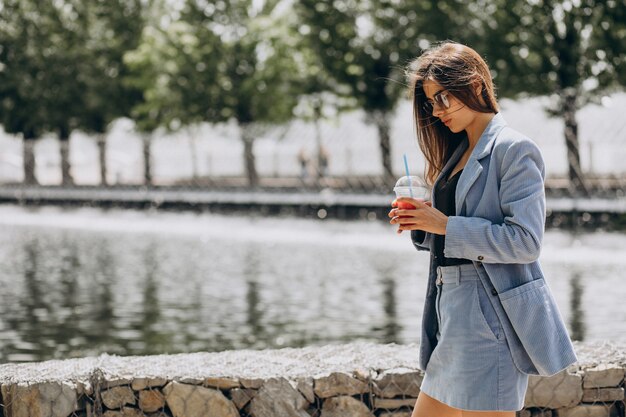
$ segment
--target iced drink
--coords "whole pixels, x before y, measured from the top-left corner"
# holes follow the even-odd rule
[[[409,197],[426,201],[430,199],[430,188],[426,186],[421,178],[416,176],[403,176],[396,183],[394,190],[396,198],[403,197]],[[402,209],[415,209],[415,206],[407,202],[397,202],[395,199],[392,203],[392,207]],[[408,216],[400,216],[404,218]]]

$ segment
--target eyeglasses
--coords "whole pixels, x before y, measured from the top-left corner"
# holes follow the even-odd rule
[[[450,109],[450,103],[448,97],[449,92],[446,90],[441,90],[433,96],[433,100],[427,100],[423,103],[423,107],[424,111],[428,114],[432,114],[436,106],[437,108],[444,109]]]

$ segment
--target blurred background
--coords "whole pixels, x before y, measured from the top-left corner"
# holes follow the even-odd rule
[[[425,165],[416,141],[404,71],[409,61],[434,42],[449,39],[473,46],[489,63],[506,122],[538,143],[546,161],[549,226],[541,261],[575,340],[626,340],[626,314],[621,306],[626,293],[624,286],[626,143],[626,0],[343,1],[291,0],[0,0],[0,249],[0,361],[28,361],[102,353],[139,354],[309,345],[354,340],[406,343],[418,342],[428,260],[384,222],[394,180],[403,174],[402,154],[407,155],[412,172],[421,176]],[[278,194],[280,199],[311,207],[312,216],[267,216],[245,197]],[[353,204],[355,215],[333,218],[327,197],[340,194],[366,195],[377,200]],[[184,210],[157,210],[156,196],[147,198],[149,210],[138,210],[130,203],[160,190],[176,193],[177,201],[188,202]],[[211,208],[195,206],[187,196],[223,192]],[[43,204],[51,193],[59,193],[61,206]],[[106,191],[107,208],[99,207]]]

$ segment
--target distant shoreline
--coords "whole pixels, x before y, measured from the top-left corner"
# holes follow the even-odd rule
[[[26,206],[52,206],[149,209],[172,211],[199,211],[226,214],[237,214],[244,213],[253,215],[299,217],[324,219],[329,218],[345,220],[367,220],[386,219],[393,197],[391,193],[369,193],[328,189],[318,190],[311,188],[279,188],[275,189],[174,187],[168,186],[147,187],[143,186],[119,186],[107,187],[77,186],[71,187],[45,186],[0,185],[0,204],[16,204]],[[579,198],[560,196],[552,189],[548,189],[546,228],[626,230],[626,196]]]

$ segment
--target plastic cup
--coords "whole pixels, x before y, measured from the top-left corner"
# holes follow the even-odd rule
[[[431,194],[430,187],[424,184],[423,180],[419,177],[415,176],[402,176],[396,183],[394,190],[396,198],[403,197],[409,197],[426,201],[430,199]],[[392,206],[402,209],[412,209],[416,208],[412,204],[405,202],[399,202],[393,201]]]

